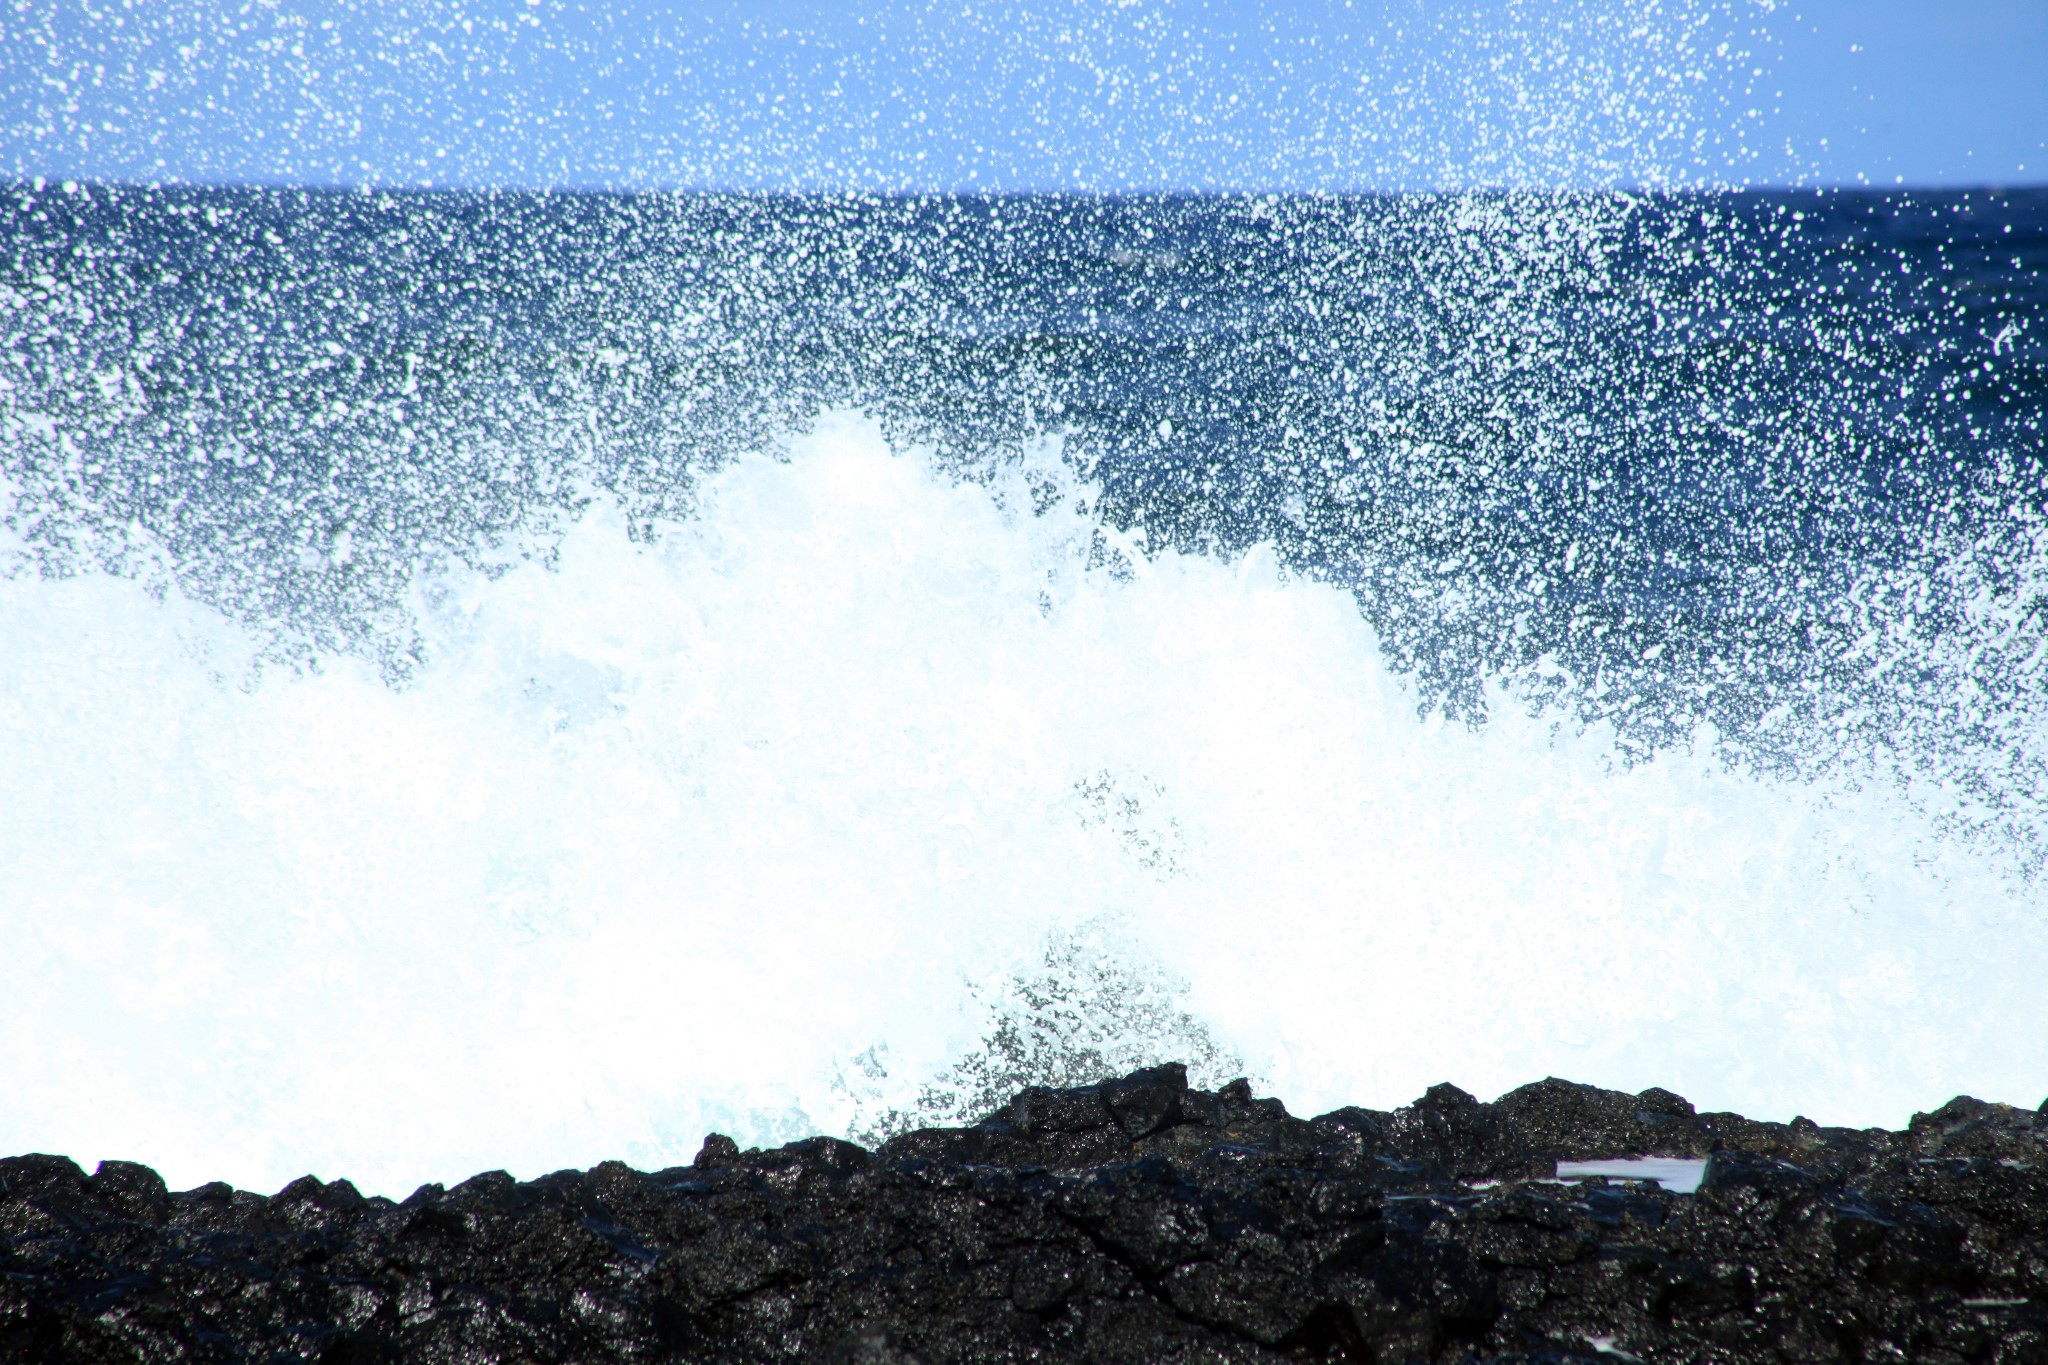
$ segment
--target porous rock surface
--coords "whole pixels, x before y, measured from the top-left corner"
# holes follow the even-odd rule
[[[745,1153],[714,1135],[691,1166],[644,1174],[614,1162],[522,1183],[497,1172],[393,1202],[306,1177],[268,1198],[216,1184],[174,1194],[144,1166],[108,1161],[90,1176],[58,1156],[0,1159],[0,1362],[594,1362],[1369,1361],[2048,1361],[2048,1115],[1959,1098],[1897,1133],[1769,1124],[1704,1113],[1661,1089],[1633,1096],[1548,1079],[1486,1104],[1446,1084],[1393,1113],[1350,1108],[1304,1121],[1240,1083],[1206,1094],[1170,1065],[1079,1090],[1030,1089],[977,1127],[910,1133],[871,1152],[827,1138]],[[1558,1160],[1647,1155],[1710,1157],[1699,1192],[1672,1194],[1651,1183],[1549,1181]]]

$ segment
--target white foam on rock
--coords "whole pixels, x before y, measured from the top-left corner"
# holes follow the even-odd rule
[[[1561,1180],[1604,1178],[1627,1180],[1654,1180],[1667,1191],[1688,1194],[1696,1192],[1703,1180],[1707,1163],[1706,1159],[1643,1157],[1579,1161],[1559,1161],[1556,1166],[1556,1177]]]
[[[1028,491],[956,484],[851,419],[834,419],[781,459],[745,460],[707,482],[697,517],[641,544],[602,502],[565,534],[557,562],[422,584],[429,663],[401,690],[348,660],[243,685],[247,645],[211,611],[112,576],[0,581],[0,1149],[148,1160],[177,1185],[218,1178],[265,1190],[307,1171],[391,1193],[500,1166],[522,1175],[619,1156],[648,1166],[688,1160],[706,1128],[765,1143],[851,1122],[853,1058],[866,1101],[903,1099],[978,1040],[969,986],[1036,963],[1050,935],[1101,922],[1189,986],[1184,1003],[1296,1110],[1403,1103],[1443,1078],[1489,1095],[1551,1073],[1631,1090],[1662,1084],[1709,1108],[1890,1125],[1958,1091],[2029,1102],[2048,1068],[2048,957],[2030,893],[1935,838],[1882,789],[1824,791],[1726,771],[1703,753],[1622,769],[1602,736],[1563,734],[1503,703],[1482,732],[1420,719],[1345,592],[1283,576],[1271,556],[1095,555],[1096,527],[1075,499],[1033,516]]]

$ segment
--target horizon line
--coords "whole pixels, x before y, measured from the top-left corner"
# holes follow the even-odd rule
[[[63,176],[18,173],[0,177],[4,192],[75,192],[80,188],[128,192],[197,191],[257,191],[332,194],[446,194],[607,197],[654,196],[759,198],[988,199],[1007,198],[1142,199],[1180,198],[1327,199],[1477,195],[1518,196],[1644,196],[1850,194],[1891,195],[1916,193],[2008,195],[2048,192],[2048,179],[2013,181],[1867,183],[1859,182],[1793,183],[1789,182],[1562,185],[1477,184],[1453,186],[1360,186],[1339,188],[1274,185],[1062,187],[1024,186],[893,186],[567,182],[460,182],[244,178],[206,179]]]

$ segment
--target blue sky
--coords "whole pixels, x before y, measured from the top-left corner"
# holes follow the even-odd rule
[[[1301,0],[1286,4],[1141,0],[917,0],[865,5],[786,0],[645,5],[556,0],[233,0],[27,0],[0,20],[0,171],[51,178],[315,183],[1048,189],[1208,188],[1359,189],[1485,184],[1741,183],[1970,185],[2048,182],[2048,0]]]

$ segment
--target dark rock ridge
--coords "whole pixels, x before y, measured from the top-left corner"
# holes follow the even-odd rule
[[[1487,1105],[1446,1084],[1394,1113],[1349,1108],[1304,1121],[1238,1082],[1215,1094],[1188,1089],[1182,1068],[1169,1065],[1083,1089],[1028,1089],[976,1127],[911,1132],[872,1152],[823,1137],[746,1153],[714,1134],[693,1164],[648,1175],[614,1162],[522,1183],[497,1172],[393,1202],[306,1177],[268,1198],[216,1184],[174,1194],[145,1166],[107,1161],[90,1177],[63,1157],[0,1160],[0,1360],[198,1362],[1105,1362],[1349,1360],[1373,1362],[2048,1361],[2048,1115],[1960,1098],[1892,1133],[1763,1123],[1694,1109],[1661,1089],[1633,1096],[1547,1079]],[[1672,1194],[1649,1182],[1548,1182],[1558,1160],[1648,1155],[1710,1157],[1697,1194]]]

